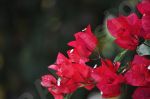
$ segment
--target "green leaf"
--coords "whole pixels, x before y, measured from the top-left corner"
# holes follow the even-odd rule
[[[139,46],[138,47],[136,51],[137,51],[138,55],[142,56],[146,55],[150,55],[150,46],[147,45],[149,45],[146,41],[145,44],[142,44]]]
[[[118,62],[122,60],[127,52],[129,50],[125,50],[123,51],[116,56],[114,60],[114,62],[117,62],[118,60]]]

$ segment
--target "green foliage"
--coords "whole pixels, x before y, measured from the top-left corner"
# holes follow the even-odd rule
[[[125,50],[123,51],[116,56],[114,60],[114,62],[118,62],[122,60],[127,52],[129,50]]]
[[[139,46],[138,45],[137,52],[140,56],[149,55],[150,55],[150,41],[145,41],[144,43]]]

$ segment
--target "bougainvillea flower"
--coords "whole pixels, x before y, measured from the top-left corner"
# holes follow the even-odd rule
[[[80,55],[76,49],[70,49],[72,50],[68,50],[67,53],[71,62],[82,64],[84,64],[89,61],[89,58],[88,58],[84,56]]]
[[[139,45],[139,41],[137,40],[138,38],[135,39],[131,37],[119,37],[114,41],[123,48],[126,49],[133,50]]]
[[[90,76],[92,74],[90,74],[92,70],[90,67],[85,64],[81,64],[75,63],[71,61],[69,60],[71,59],[66,58],[63,54],[59,53],[55,64],[49,66],[49,68],[56,70],[56,74],[60,77],[66,79],[68,79],[72,81],[72,83],[74,83],[78,85],[78,87],[85,86],[85,88],[89,89],[93,87],[91,86],[95,87],[92,84],[92,80]],[[83,71],[84,69],[84,73]],[[87,85],[89,86],[86,86]]]
[[[76,40],[77,41],[72,41],[68,43],[68,45],[74,47],[74,49],[76,49],[79,54],[80,55],[85,57],[89,57],[90,56],[92,52],[86,48],[86,47],[82,41]]]
[[[120,96],[121,92],[121,85],[124,83],[134,86],[138,87],[135,91],[133,95],[133,99],[150,99],[150,59],[141,56],[135,55],[134,59],[130,62],[129,66],[129,70],[124,72],[120,73],[121,68],[120,67],[120,62],[113,62],[107,59],[103,59],[100,56],[101,60],[101,64],[98,68],[96,64],[93,69],[91,67],[87,65],[87,61],[88,62],[92,60],[96,60],[97,63],[97,59],[90,59],[90,55],[93,53],[96,48],[98,41],[96,37],[92,32],[91,29],[90,25],[85,29],[83,30],[74,34],[75,40],[68,43],[68,45],[72,47],[72,49],[67,51],[67,57],[62,54],[63,53],[58,53],[57,59],[55,63],[49,66],[49,68],[54,70],[55,76],[49,75],[50,74],[43,76],[42,77],[41,85],[46,88],[47,88],[49,92],[53,95],[55,99],[63,99],[67,94],[71,94],[72,93],[77,89],[81,87],[88,89],[86,90],[90,90],[95,86],[101,91],[102,97],[107,98],[117,97]],[[128,16],[121,16],[117,18],[109,19],[107,22],[107,26],[110,33],[115,39],[115,42],[121,47],[125,49],[131,50],[135,50],[138,46],[144,42],[144,40],[149,40],[150,38],[150,4],[150,0],[144,0],[137,6],[139,10],[142,14],[143,14],[142,19],[139,19],[135,13],[131,14]]]
[[[49,92],[53,95],[55,99],[63,99],[63,98],[65,94],[69,94],[75,91],[76,90],[78,85],[72,82],[74,81],[62,78],[58,78],[58,80],[57,80],[51,75],[45,75],[41,77],[43,78],[42,79],[41,84],[42,86],[47,88]]]
[[[92,70],[93,69],[89,67],[89,66],[81,64],[74,64],[74,68],[76,71],[72,78],[77,84],[78,82],[79,87],[84,87],[89,90],[91,90],[95,85],[94,81],[91,76]]]
[[[138,10],[143,14],[147,14],[150,13],[150,8],[149,10],[150,5],[150,1],[146,1],[148,2],[144,1],[140,3],[137,5]]]
[[[53,95],[55,99],[63,99],[63,93],[59,90],[59,86],[57,86],[57,80],[51,75],[46,75],[42,76],[41,86],[42,85],[44,87],[48,88],[49,92]]]
[[[55,78],[51,75],[46,75],[42,76],[42,78],[41,85],[48,88],[49,87],[51,87],[57,84],[55,83],[57,82]]]
[[[84,30],[86,31],[82,32],[75,33],[75,36],[76,40],[80,40],[82,43],[83,41],[88,50],[93,51],[95,48],[98,42],[97,38],[96,37],[92,32],[91,30],[91,26],[90,25]]]
[[[114,36],[116,38],[115,42],[121,47],[125,49],[133,50],[136,49],[137,45],[138,47],[139,42],[139,38],[141,30],[141,21],[142,20],[138,19],[137,15],[133,13],[133,14],[130,15],[126,17],[125,16],[121,16],[117,18],[110,19],[107,21],[107,25],[108,29],[112,36]]]
[[[148,86],[146,85],[150,84],[150,59],[147,59],[141,56],[136,55],[133,60],[131,64],[130,65],[131,68],[126,72],[125,77],[127,83],[134,86]]]
[[[134,98],[132,99],[150,99],[150,87],[138,87],[135,91],[132,97]]]
[[[150,21],[150,13],[148,14],[143,15],[142,20],[142,26],[144,31],[142,32],[144,32],[142,36],[143,36],[144,39],[150,40],[150,23],[149,25]],[[149,7],[150,7],[150,6],[149,5]]]
[[[94,70],[92,76],[95,81],[96,79],[97,84],[96,85],[101,92],[103,97],[107,98],[119,96],[121,92],[120,89],[121,89],[121,85],[124,81],[124,79],[122,75],[118,74],[117,75],[117,71],[120,65],[121,64],[117,62],[113,64],[110,60],[102,60],[102,65],[99,67],[95,69]]]
[[[71,62],[70,61],[70,60],[61,53],[59,53],[57,57],[56,63],[52,65],[49,66],[49,68],[58,71],[56,72],[58,76],[62,77],[71,78],[74,73],[75,70],[74,69]]]
[[[73,76],[76,72],[75,66],[74,63],[71,62],[68,58],[63,55],[64,54],[59,53],[57,57],[56,63],[52,65],[51,65],[48,67],[54,70],[56,70],[56,74],[61,77],[66,78],[72,78]]]
[[[149,25],[150,21],[150,8],[149,10],[150,6],[150,1],[148,0],[143,0],[142,2],[137,5],[138,10],[143,14],[142,19],[142,28],[143,28],[145,33],[141,33],[143,34],[143,38],[148,39],[150,39],[150,23]]]
[[[86,57],[90,57],[89,56],[93,51],[95,49],[98,42],[97,38],[95,37],[97,36],[93,36],[95,35],[91,32],[91,28],[90,25],[84,30],[86,31],[75,33],[74,37],[75,35],[75,41],[72,41],[68,43],[68,45],[73,47],[78,51],[79,55]]]

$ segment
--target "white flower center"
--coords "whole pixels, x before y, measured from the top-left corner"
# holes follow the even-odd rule
[[[70,52],[71,53],[75,50],[73,49],[71,49]]]
[[[61,82],[61,78],[58,78],[57,82],[57,86],[60,86]]]
[[[122,73],[126,72],[127,69],[123,69]]]
[[[87,28],[86,28],[81,31],[83,32],[87,30]]]
[[[150,70],[150,65],[146,68],[149,70]]]
[[[94,68],[93,66],[94,69],[97,68],[97,64],[95,64]]]

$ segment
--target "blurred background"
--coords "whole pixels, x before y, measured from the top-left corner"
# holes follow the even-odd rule
[[[64,53],[68,49],[67,42],[73,40],[73,34],[85,28],[89,24],[91,24],[93,30],[97,36],[100,40],[101,44],[100,43],[101,50],[105,57],[113,58],[120,50],[114,43],[112,46],[112,38],[109,36],[107,36],[107,31],[105,25],[105,18],[116,16],[120,14],[127,15],[132,12],[135,12],[135,5],[139,0],[0,0],[0,99],[53,99],[51,95],[45,89],[40,86],[40,79],[42,75],[49,73],[49,71],[47,68],[50,64],[54,63],[58,52]],[[73,99],[87,99],[87,95],[91,94],[84,89],[81,89],[76,92]],[[98,98],[89,98],[92,99],[100,99]],[[106,44],[107,46],[101,46]],[[105,47],[105,51],[102,49]],[[111,48],[111,52],[109,51]]]

